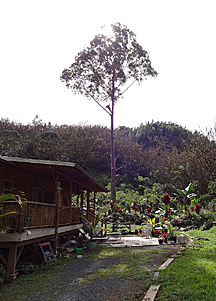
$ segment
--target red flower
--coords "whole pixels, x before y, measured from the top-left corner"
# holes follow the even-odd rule
[[[152,211],[151,207],[148,207],[147,210],[150,214]]]
[[[142,229],[139,229],[139,233],[142,233]]]
[[[197,214],[201,213],[200,212],[200,204],[196,203],[196,208],[195,209]]]
[[[138,211],[139,207],[136,207],[135,210]]]
[[[195,212],[194,211],[194,208],[192,206],[191,211]]]
[[[136,201],[134,201],[134,204],[136,204]]]
[[[138,234],[138,229],[135,229],[135,234]]]
[[[166,239],[168,237],[168,233],[165,232],[161,234],[161,238],[162,237]]]
[[[160,233],[160,230],[154,230],[153,233],[153,237],[159,237]]]
[[[164,204],[167,205],[170,203],[170,196],[167,194],[165,194],[161,199]]]
[[[146,201],[147,202],[149,202],[148,198]]]
[[[164,221],[168,221],[170,220],[166,217],[165,219],[164,217]]]

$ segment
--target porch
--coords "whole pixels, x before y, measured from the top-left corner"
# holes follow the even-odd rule
[[[83,227],[81,219],[81,212],[86,212],[86,218],[91,221],[94,217],[94,208],[90,208],[90,196],[93,192],[93,207],[95,207],[95,202],[96,192],[101,191],[106,192],[106,189],[79,166],[73,163],[65,162],[58,162],[28,159],[0,157],[0,194],[5,193],[6,183],[13,183],[13,187],[17,187],[26,193],[27,203],[21,206],[17,201],[12,200],[8,200],[0,204],[3,208],[3,212],[9,210],[17,213],[0,217],[0,232],[3,228],[6,232],[0,239],[0,260],[7,268],[7,279],[16,277],[15,269],[19,258],[25,245],[33,245],[36,250],[36,244],[48,241],[51,241],[53,248],[57,249],[59,238],[63,236],[71,237],[73,235],[78,235],[79,229]],[[5,249],[8,251],[4,254]]]

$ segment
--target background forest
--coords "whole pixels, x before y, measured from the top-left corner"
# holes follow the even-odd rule
[[[209,186],[215,181],[216,157],[215,129],[210,129],[207,133],[196,132],[192,132],[176,124],[152,121],[151,123],[142,124],[137,128],[128,128],[123,126],[115,129],[115,142],[117,177],[117,190],[129,188],[135,190],[139,190],[141,185],[146,188],[151,188],[156,183],[166,186],[166,192],[172,193],[168,190],[170,190],[173,185],[179,189],[185,188],[188,184],[192,182],[196,183],[196,192],[200,195],[209,193]],[[99,181],[108,187],[110,181],[110,129],[106,127],[97,125],[55,125],[43,123],[36,115],[31,124],[26,125],[5,119],[0,119],[0,155],[5,156],[13,156],[49,160],[55,160],[68,161],[77,163],[83,167]]]

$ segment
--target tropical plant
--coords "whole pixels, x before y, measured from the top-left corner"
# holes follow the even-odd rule
[[[19,204],[21,206],[27,202],[27,200],[25,197],[25,196],[24,192],[18,190],[14,190],[14,193],[0,195],[0,230],[3,234],[6,231],[5,226],[3,220],[3,218],[5,218],[12,215],[18,213],[12,207],[8,206],[2,206],[1,204],[6,201],[9,200],[16,200]]]
[[[192,193],[194,187],[192,183],[190,183],[186,188],[182,190],[178,189],[175,190],[177,190],[177,194],[183,202],[184,205],[189,205],[191,201],[192,198],[196,196],[196,194],[194,193]]]
[[[175,236],[177,230],[176,227],[175,227],[170,223],[172,222],[165,221],[165,225],[167,228],[169,236],[171,237]]]
[[[91,230],[90,233],[91,240],[98,235],[98,233],[102,230],[106,231],[106,229],[104,229],[101,225],[102,220],[104,216],[104,210],[100,209],[102,210],[100,210],[96,213],[94,218],[93,221],[88,221],[87,218],[86,218],[82,216],[82,220],[83,218],[84,220],[88,225]]]
[[[167,232],[163,232],[161,235],[161,236],[164,240],[164,242],[166,242],[169,234]]]
[[[155,225],[156,227],[156,222],[155,218],[151,218],[153,219],[148,219],[148,221],[151,225],[151,231],[154,231]]]

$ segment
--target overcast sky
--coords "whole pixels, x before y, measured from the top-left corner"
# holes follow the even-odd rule
[[[149,53],[153,68],[159,73],[157,78],[150,78],[140,85],[134,84],[124,95],[124,99],[119,99],[115,107],[115,127],[120,126],[136,127],[149,121],[173,122],[192,130],[205,127],[209,128],[214,122],[216,115],[216,87],[215,83],[216,61],[216,54],[215,31],[216,27],[215,8],[215,0],[183,0],[179,1],[153,0],[136,0],[132,1],[124,0],[94,1],[56,0],[13,0],[1,0],[0,5],[0,24],[1,36],[0,59],[0,117],[23,123],[31,123],[36,115],[44,122],[50,122],[54,124],[75,124],[82,123],[110,126],[110,116],[93,101],[81,96],[74,96],[59,79],[64,68],[68,68],[73,62],[76,54],[88,45],[103,25],[118,22],[124,24],[137,35],[137,39],[140,44]]]

